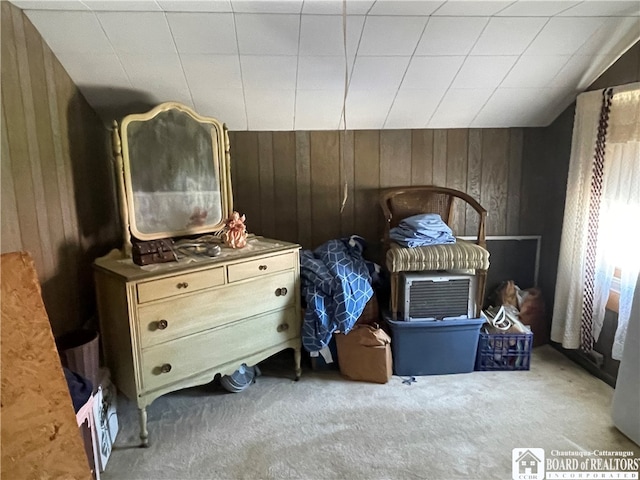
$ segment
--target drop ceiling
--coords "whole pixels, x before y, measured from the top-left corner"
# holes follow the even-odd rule
[[[135,0],[12,0],[27,15],[93,108],[109,123],[127,113],[141,111],[163,101],[178,101],[225,122],[231,130],[322,130],[345,128],[341,118],[344,101],[347,129],[444,128],[546,126],[581,92],[640,38],[640,1],[502,0],[493,1],[349,0],[266,0]]]

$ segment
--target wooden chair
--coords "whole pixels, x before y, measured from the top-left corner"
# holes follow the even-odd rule
[[[475,306],[475,314],[478,318],[483,305],[487,271],[489,267],[489,254],[486,249],[485,230],[486,210],[470,195],[454,189],[435,186],[413,186],[384,189],[380,195],[380,203],[386,222],[384,236],[385,262],[391,276],[391,313],[395,319],[398,312],[399,273],[411,271],[474,270],[477,280],[477,286]],[[427,213],[437,213],[448,226],[452,229],[456,202],[466,202],[478,215],[477,222],[478,228],[476,238],[474,242],[458,239],[455,244],[434,245],[410,248],[405,248],[390,240],[389,235],[390,229],[398,225],[400,221],[410,216]],[[454,235],[463,233],[453,231]]]

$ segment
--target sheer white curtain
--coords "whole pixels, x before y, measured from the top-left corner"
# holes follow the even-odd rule
[[[581,333],[585,294],[591,287],[585,288],[591,280],[593,287],[593,312],[589,322],[593,338],[597,339],[601,330],[607,301],[615,268],[621,271],[618,325],[613,346],[613,358],[621,358],[635,285],[640,267],[640,83],[627,86],[614,89],[608,123],[601,190],[598,196],[598,210],[594,276],[590,280],[587,265],[587,242],[593,193],[594,155],[603,95],[603,91],[588,92],[578,97],[574,127],[560,255],[553,316],[551,338],[567,348],[581,347]]]
[[[594,312],[602,312],[601,316],[594,317],[594,330],[595,338],[599,335],[609,290],[611,286],[614,269],[619,268],[621,273],[618,324],[613,346],[612,358],[621,359],[635,287],[640,269],[640,88],[634,90],[614,93],[612,101],[604,166],[604,184],[599,225],[597,265],[595,281],[595,290],[597,294],[594,303]]]

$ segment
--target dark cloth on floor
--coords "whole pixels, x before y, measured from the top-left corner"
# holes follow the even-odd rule
[[[75,412],[77,413],[80,409],[88,400],[92,394],[93,386],[89,380],[65,367],[63,367],[65,377],[71,396]]]

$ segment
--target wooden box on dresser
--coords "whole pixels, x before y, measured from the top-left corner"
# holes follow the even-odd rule
[[[295,380],[300,377],[301,342],[300,335],[301,322],[298,245],[259,237],[252,237],[243,249],[223,248],[221,254],[214,258],[193,258],[183,261],[139,267],[129,258],[102,257],[94,263],[101,334],[106,362],[111,371],[117,388],[129,398],[136,401],[140,412],[140,435],[143,447],[148,444],[146,407],[159,396],[182,388],[209,383],[216,374],[232,374],[243,363],[253,365],[284,349],[294,348]]]

